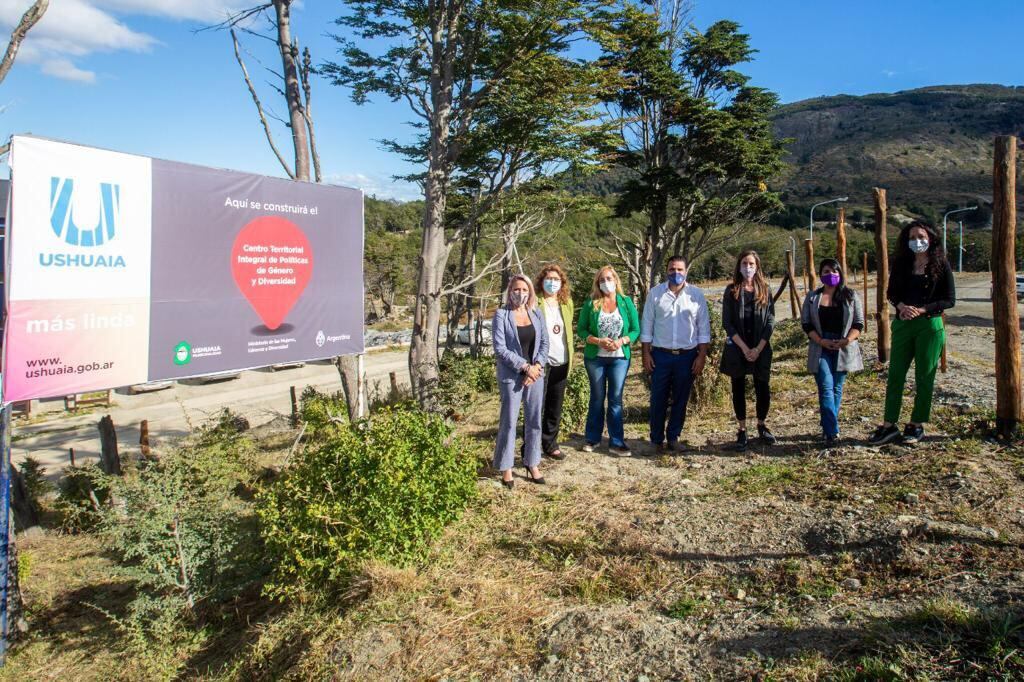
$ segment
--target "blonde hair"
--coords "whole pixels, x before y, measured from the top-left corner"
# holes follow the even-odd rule
[[[562,282],[562,286],[556,296],[557,300],[559,304],[565,304],[569,301],[571,296],[568,278],[564,270],[558,264],[550,263],[543,268],[539,273],[534,283],[536,291],[543,291],[543,281],[546,277],[548,273],[553,272],[559,276]]]
[[[624,295],[622,288],[620,277],[611,265],[606,265],[599,269],[596,274],[594,280],[591,295],[593,301],[594,309],[597,310],[601,304],[601,300],[605,295],[599,286],[605,272],[611,272],[616,284],[616,295]]]
[[[511,299],[510,295],[513,287],[517,281],[521,281],[525,282],[529,290],[529,296],[526,306],[529,311],[536,307],[536,296],[533,284],[532,283],[529,278],[522,274],[515,274],[510,278],[506,293],[506,304],[511,306]]]
[[[743,287],[744,278],[741,272],[742,261],[750,255],[755,259],[756,271],[752,281],[755,306],[762,308],[768,307],[771,296],[770,288],[762,270],[760,257],[755,250],[746,250],[739,255],[736,262],[733,278],[733,297],[739,301]]]

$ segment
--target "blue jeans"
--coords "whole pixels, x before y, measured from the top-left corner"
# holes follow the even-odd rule
[[[585,359],[585,367],[588,374],[590,386],[590,397],[585,429],[585,438],[588,443],[595,444],[600,443],[604,429],[605,409],[605,400],[607,396],[607,419],[610,445],[618,447],[624,446],[624,435],[622,398],[624,384],[630,363],[628,358],[595,357]]]
[[[692,371],[693,365],[699,351],[695,348],[679,354],[673,354],[655,349],[651,350],[654,367],[651,380],[650,417],[650,435],[652,443],[659,444],[665,440],[666,432],[666,414],[668,414],[667,437],[668,442],[676,443],[682,430],[687,406],[694,379]],[[671,395],[671,408],[669,411],[669,399]]]
[[[845,371],[837,371],[838,351],[832,351],[822,348],[817,371],[815,375],[818,390],[819,404],[821,416],[821,425],[825,436],[837,437],[839,433],[838,417],[846,375]],[[825,333],[822,338],[829,339],[839,339],[839,334]]]

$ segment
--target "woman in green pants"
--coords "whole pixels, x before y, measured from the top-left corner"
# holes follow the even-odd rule
[[[932,226],[922,221],[913,221],[900,231],[888,285],[887,298],[896,308],[897,318],[893,321],[890,360],[883,422],[869,438],[869,443],[876,445],[897,441],[916,444],[923,436],[923,424],[929,420],[935,376],[945,339],[945,333],[941,314],[955,304],[955,287],[953,275],[936,232]],[[901,434],[896,425],[900,417],[906,376],[912,360],[915,366],[916,393],[910,420]]]

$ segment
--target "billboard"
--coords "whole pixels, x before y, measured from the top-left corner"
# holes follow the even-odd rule
[[[292,181],[159,160],[30,137],[13,137],[10,155],[11,186],[6,248],[6,325],[4,337],[4,401],[15,401],[363,352],[363,199],[361,190]]]

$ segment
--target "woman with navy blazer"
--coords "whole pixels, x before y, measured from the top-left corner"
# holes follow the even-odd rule
[[[545,482],[538,469],[541,456],[542,418],[544,399],[544,368],[547,364],[548,340],[545,322],[537,309],[535,292],[531,281],[523,275],[514,275],[509,282],[506,305],[496,311],[492,324],[492,340],[496,362],[501,404],[493,466],[502,472],[502,484],[510,490],[514,485],[512,471],[515,455],[516,430],[520,408],[525,403],[523,465],[530,481],[540,484]]]

